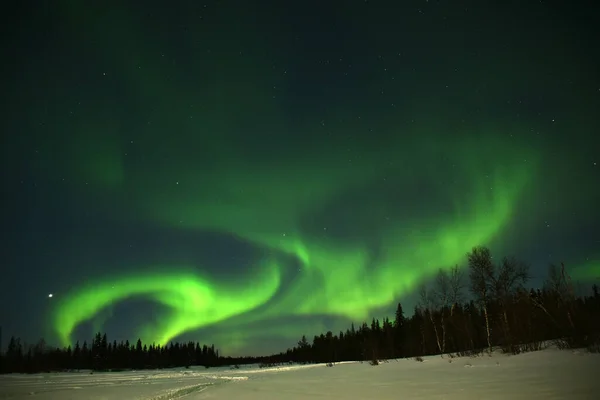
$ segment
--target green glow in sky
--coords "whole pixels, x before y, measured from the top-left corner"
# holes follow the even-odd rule
[[[144,28],[137,10],[90,8],[75,2],[61,2],[67,20],[81,36],[69,34],[75,54],[94,44],[87,78],[94,91],[80,95],[57,84],[52,96],[63,97],[73,112],[44,116],[56,118],[62,139],[57,140],[41,127],[35,131],[35,172],[66,184],[60,189],[88,202],[96,217],[144,228],[160,228],[165,236],[175,233],[209,234],[257,250],[242,261],[231,246],[233,268],[225,268],[216,262],[180,262],[187,255],[168,252],[160,262],[142,262],[143,252],[117,272],[112,265],[91,266],[107,273],[99,279],[75,282],[72,290],[56,296],[52,327],[64,345],[73,343],[76,328],[92,320],[100,330],[105,312],[130,299],[147,299],[166,309],[133,332],[145,342],[164,343],[209,327],[223,348],[241,348],[261,334],[295,339],[328,326],[310,317],[362,322],[392,307],[441,269],[465,264],[465,255],[472,247],[525,236],[547,215],[560,215],[574,225],[581,220],[560,212],[568,201],[582,210],[595,207],[594,196],[563,196],[564,187],[577,194],[582,181],[570,177],[572,170],[563,167],[575,157],[553,142],[554,114],[537,118],[537,100],[526,101],[548,84],[523,73],[545,66],[535,58],[523,65],[493,49],[484,58],[478,42],[461,56],[451,45],[440,45],[438,34],[413,49],[423,54],[414,66],[398,54],[396,43],[383,43],[375,25],[356,28],[358,37],[383,49],[362,49],[372,57],[368,71],[359,76],[358,67],[335,75],[337,93],[328,98],[328,86],[304,94],[303,87],[318,79],[329,84],[329,63],[312,76],[293,47],[253,28],[246,31],[243,21],[260,21],[253,8],[223,7],[200,11],[214,23],[192,25],[185,41],[163,34],[150,23]],[[591,262],[577,270],[578,276],[589,278],[599,266]],[[355,91],[345,96],[350,85],[343,78],[356,72]],[[512,112],[513,103],[522,98],[524,111]],[[461,29],[448,43],[465,42]],[[439,77],[426,66],[441,63]],[[232,36],[211,34],[215,25]],[[573,131],[573,135],[585,135],[586,123]],[[313,105],[301,97],[314,96],[315,109],[303,110]],[[208,252],[199,241],[196,251]],[[353,64],[344,60],[336,69]],[[455,63],[465,57],[464,68]]]
[[[234,287],[226,284],[211,282],[196,275],[178,272],[144,276],[125,276],[115,281],[94,282],[74,292],[60,304],[55,321],[55,327],[62,343],[71,344],[71,334],[78,324],[91,318],[102,310],[123,300],[135,296],[145,297],[167,307],[172,311],[168,316],[141,328],[140,334],[146,341],[164,344],[184,332],[219,322],[262,305],[276,292],[279,284],[279,276],[274,266],[267,263],[262,267],[262,272],[256,277],[250,277],[244,286]]]
[[[252,321],[294,315],[332,315],[361,320],[370,318],[375,310],[391,305],[441,268],[447,268],[462,262],[465,253],[475,243],[487,243],[500,233],[510,219],[514,206],[535,172],[535,157],[524,148],[490,170],[486,160],[495,151],[510,150],[499,141],[489,138],[486,143],[491,153],[470,154],[471,146],[481,146],[480,139],[464,140],[436,144],[454,153],[456,173],[447,176],[440,172],[440,181],[422,184],[423,196],[438,196],[448,206],[440,213],[398,212],[402,205],[384,197],[385,185],[402,185],[414,179],[413,172],[389,166],[386,154],[376,154],[351,164],[322,152],[306,156],[313,161],[304,167],[301,160],[281,160],[277,169],[244,163],[233,148],[228,159],[238,160],[209,173],[174,163],[160,171],[173,177],[166,185],[158,179],[153,183],[138,176],[140,190],[129,190],[131,205],[139,211],[139,217],[179,229],[208,231],[235,236],[265,250],[271,257],[270,261],[257,269],[262,275],[229,279],[225,281],[197,277],[176,265],[136,277],[126,275],[85,286],[66,296],[57,309],[54,325],[63,343],[70,343],[73,330],[105,308],[129,298],[145,297],[169,308],[169,316],[139,329],[140,337],[163,344],[187,332],[224,321],[233,316],[251,312]],[[379,196],[367,196],[364,203],[354,203],[344,227],[328,226],[328,213],[334,213],[339,199],[361,192],[375,182],[379,187]],[[414,148],[417,157],[437,152],[427,139]],[[101,190],[106,179],[99,177],[95,185]],[[369,225],[375,226],[376,232],[361,234]],[[456,176],[466,181],[455,183]],[[408,192],[415,185],[406,185]]]

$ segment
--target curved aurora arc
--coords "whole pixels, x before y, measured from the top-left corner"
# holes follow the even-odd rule
[[[159,321],[139,328],[139,336],[143,341],[164,344],[187,332],[221,323],[236,329],[245,323],[288,315],[333,315],[358,320],[370,318],[373,311],[392,304],[443,267],[447,268],[462,262],[464,255],[473,245],[487,243],[494,239],[510,220],[516,203],[535,174],[534,156],[522,147],[501,165],[495,165],[488,176],[481,178],[480,170],[488,168],[488,157],[495,152],[511,154],[501,142],[487,137],[487,151],[475,157],[469,154],[469,146],[479,146],[479,138],[456,143],[438,143],[439,147],[457,153],[457,174],[466,174],[471,190],[459,191],[452,185],[432,183],[435,192],[448,206],[449,211],[425,218],[416,216],[380,228],[375,246],[372,239],[359,236],[349,242],[317,235],[314,228],[303,223],[305,216],[327,211],[336,198],[381,178],[388,171],[377,153],[353,167],[328,169],[316,158],[312,167],[302,173],[294,160],[276,172],[235,163],[221,175],[219,181],[211,181],[209,176],[193,171],[181,182],[202,181],[203,186],[181,185],[183,189],[166,199],[159,188],[143,183],[146,191],[133,194],[132,202],[158,223],[182,229],[207,230],[235,236],[274,255],[258,268],[259,273],[250,280],[226,283],[200,277],[170,265],[167,272],[156,272],[134,277],[130,275],[85,286],[63,296],[55,311],[54,328],[64,346],[72,343],[72,334],[77,327],[108,307],[129,298],[144,297],[168,307],[170,314]],[[368,220],[378,212],[393,211],[395,206],[376,196],[371,196],[365,208],[347,216],[350,223]],[[411,171],[394,171],[402,179],[411,179]],[[283,282],[283,276],[296,272],[291,282]],[[228,188],[238,188],[244,195],[234,196]],[[425,152],[436,150],[429,145],[416,150]],[[290,175],[296,178],[295,185],[285,184]],[[526,157],[531,161],[526,164],[519,163]],[[105,180],[100,180],[98,186],[104,188]]]
[[[265,44],[267,51],[256,51],[257,56],[237,57],[239,46],[218,52],[218,68],[202,59],[190,69],[204,78],[202,86],[190,84],[181,69],[154,62],[158,49],[170,45],[162,36],[148,42],[136,15],[125,8],[114,8],[111,13],[95,13],[75,1],[61,4],[73,25],[98,38],[97,47],[117,73],[108,75],[112,83],[121,83],[125,92],[134,94],[126,100],[160,112],[152,115],[153,125],[142,132],[120,126],[102,102],[85,115],[66,146],[45,133],[38,140],[40,148],[40,172],[86,182],[85,193],[93,193],[120,212],[124,208],[135,222],[153,223],[179,230],[203,231],[236,237],[273,256],[258,266],[256,275],[226,283],[190,272],[192,266],[165,263],[162,272],[148,272],[148,265],[131,265],[138,275],[118,274],[55,297],[53,328],[64,345],[70,344],[75,328],[115,304],[139,296],[165,306],[171,312],[154,325],[141,326],[136,334],[145,342],[165,343],[183,333],[210,326],[222,326],[238,343],[264,329],[262,322],[281,316],[335,315],[360,320],[408,293],[442,267],[464,264],[464,255],[473,245],[490,244],[506,230],[519,201],[536,181],[537,163],[544,156],[534,142],[526,142],[531,126],[523,119],[508,127],[483,115],[468,119],[478,126],[470,132],[458,116],[473,105],[487,107],[468,95],[463,102],[446,103],[435,93],[413,99],[414,108],[357,120],[356,109],[332,105],[323,118],[340,123],[314,129],[312,121],[287,120],[290,110],[272,97],[273,81],[263,71],[272,70],[273,62],[257,55],[272,50],[262,31],[242,32],[249,42]],[[494,63],[465,77],[469,81],[495,74],[504,90],[526,79],[517,62],[508,73]],[[383,184],[412,188],[418,176],[428,176],[427,193],[407,193],[414,200],[405,204],[379,187]],[[382,150],[372,151],[374,141],[348,138],[345,132],[387,131],[389,126],[403,135],[387,134]],[[362,194],[365,199],[361,209],[336,211],[345,198]],[[295,339],[306,332],[272,323],[267,330]],[[274,152],[256,144],[262,140],[268,143],[284,136],[293,143],[276,143]],[[389,76],[377,74],[366,86],[377,87],[385,85]],[[332,128],[336,140],[323,143],[313,140]],[[289,138],[311,128],[313,141]],[[237,10],[241,19],[247,19],[246,9],[227,10],[229,21],[238,21],[230,13]],[[441,211],[436,215],[418,207],[431,202]],[[211,45],[216,54],[223,41],[216,35]],[[187,118],[190,104],[205,104],[195,108],[193,121]],[[408,116],[417,123],[398,126],[398,121]],[[124,158],[124,153],[137,154],[137,163]],[[278,134],[294,123],[289,135]],[[418,172],[405,168],[422,164]],[[397,137],[397,143],[388,143],[389,137]],[[244,328],[254,322],[254,331]]]
[[[172,311],[169,316],[159,321],[157,325],[148,325],[142,329],[142,337],[151,342],[163,344],[182,333],[221,321],[259,306],[268,300],[275,292],[279,284],[279,274],[273,266],[265,265],[261,274],[252,280],[253,284],[241,289],[228,287],[191,274],[179,273],[162,274],[138,277],[127,277],[114,281],[98,282],[75,291],[61,303],[55,317],[55,327],[62,344],[71,344],[71,334],[78,325],[107,307],[134,296],[145,296],[167,307]]]

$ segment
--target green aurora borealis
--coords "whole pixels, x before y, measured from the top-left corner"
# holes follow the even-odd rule
[[[52,252],[42,245],[35,252],[46,266],[45,279],[58,283],[45,285],[55,294],[44,319],[62,346],[84,338],[79,330],[91,322],[98,330],[118,326],[114,335],[164,344],[179,338],[214,342],[225,354],[283,350],[302,336],[346,328],[349,323],[389,315],[399,300],[406,300],[441,268],[465,265],[465,254],[473,245],[489,245],[497,255],[515,254],[532,263],[538,284],[549,262],[567,261],[575,278],[590,282],[600,276],[600,240],[587,234],[594,223],[600,193],[592,133],[600,126],[590,111],[600,96],[591,89],[583,95],[579,85],[595,74],[575,52],[564,64],[569,45],[556,45],[554,62],[546,60],[544,44],[533,50],[521,36],[506,34],[514,52],[482,47],[475,37],[461,48],[447,45],[464,36],[458,31],[443,38],[416,34],[429,31],[429,25],[407,27],[417,38],[404,59],[392,58],[411,42],[398,30],[399,39],[380,41],[373,27],[391,30],[392,20],[359,23],[347,9],[339,15],[367,45],[361,49],[337,41],[315,52],[286,44],[296,33],[275,34],[281,27],[257,11],[220,9],[217,2],[205,13],[214,24],[204,28],[179,15],[187,29],[170,34],[153,32],[159,17],[141,17],[119,5],[104,11],[82,9],[67,1],[56,11],[66,26],[37,51],[50,58],[47,65],[20,69],[31,85],[24,91],[14,83],[15,108],[29,103],[24,129],[30,134],[6,140],[11,150],[27,156],[27,172],[36,179],[35,195],[53,218],[32,217],[27,226],[45,224],[55,238]],[[540,67],[566,76],[577,69],[579,77],[552,95]],[[263,22],[263,29],[250,34],[241,22],[248,12]],[[131,319],[119,306],[132,300],[146,302]],[[136,236],[153,235],[160,247],[137,244]],[[193,246],[175,245],[168,237],[185,237]],[[70,223],[56,222],[71,212]],[[346,62],[321,63],[323,57]],[[355,76],[346,78],[349,63]],[[313,37],[304,46],[316,46]]]
[[[354,319],[365,319],[377,308],[388,306],[443,266],[450,267],[461,262],[471,243],[487,243],[500,233],[510,220],[516,202],[535,172],[535,155],[526,152],[506,161],[507,165],[496,164],[488,177],[479,179],[476,172],[469,176],[469,171],[481,171],[489,154],[469,156],[469,146],[481,146],[467,139],[464,143],[443,144],[444,148],[454,147],[452,153],[462,155],[455,167],[468,184],[469,196],[461,197],[452,184],[437,183],[433,195],[447,200],[448,208],[438,214],[402,219],[402,223],[379,224],[377,237],[353,237],[340,240],[317,232],[328,228],[302,222],[322,213],[338,197],[352,196],[353,191],[368,187],[390,175],[401,182],[412,179],[409,171],[399,171],[377,160],[375,155],[342,169],[340,160],[318,161],[317,157],[306,154],[313,162],[311,168],[302,168],[299,161],[281,159],[277,169],[254,168],[241,162],[205,173],[195,170],[185,173],[167,172],[179,177],[167,195],[145,183],[143,193],[131,192],[128,197],[145,218],[184,229],[208,230],[226,235],[232,235],[268,250],[268,256],[257,268],[265,277],[252,284],[243,275],[228,288],[218,281],[180,274],[178,265],[170,267],[174,272],[96,283],[66,298],[57,311],[56,327],[64,343],[69,343],[72,330],[106,306],[131,296],[145,295],[169,308],[173,312],[156,326],[142,328],[143,337],[165,343],[188,330],[212,324],[265,305],[257,318],[286,315],[334,314]],[[394,213],[389,197],[380,195],[373,199],[368,199],[347,214],[351,224],[368,224],[373,215]],[[293,267],[300,270],[281,294],[274,298],[286,273],[286,260],[294,260]],[[503,145],[489,138],[482,144],[496,151]],[[325,222],[332,215],[317,218]],[[429,153],[434,149],[426,147],[421,150]],[[180,171],[188,169],[188,163]]]

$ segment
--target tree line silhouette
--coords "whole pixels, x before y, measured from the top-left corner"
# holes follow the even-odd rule
[[[279,355],[275,360],[301,362],[328,362],[365,360],[377,365],[378,360],[439,354],[472,355],[497,348],[506,353],[516,354],[540,349],[552,342],[560,348],[584,348],[597,353],[600,349],[600,298],[598,286],[594,284],[590,294],[577,294],[564,265],[549,265],[547,280],[541,289],[525,289],[530,276],[528,266],[515,258],[506,257],[496,264],[488,248],[479,246],[467,254],[468,266],[467,275],[457,266],[448,271],[440,269],[433,283],[420,289],[420,300],[410,318],[405,317],[402,305],[398,304],[394,321],[373,319],[370,324],[364,323],[357,329],[352,325],[350,329],[336,335],[331,332],[314,337],[310,344],[304,335],[295,347]]]
[[[49,348],[43,340],[25,349],[18,338],[11,337],[6,354],[2,356],[0,367],[3,373],[18,372],[28,373],[85,369],[95,371],[117,371],[133,369],[152,369],[196,365],[216,365],[219,358],[219,352],[214,347],[192,342],[184,343],[171,343],[167,346],[160,346],[155,344],[145,345],[139,338],[134,345],[128,341],[122,342],[109,342],[106,334],[97,333],[89,346],[85,341],[81,346],[78,341],[74,347],[58,348]]]
[[[368,361],[375,365],[381,360],[405,357],[418,357],[435,354],[472,355],[499,348],[504,352],[514,354],[541,349],[549,343],[554,343],[561,348],[585,348],[595,352],[600,351],[600,296],[597,284],[593,285],[590,294],[576,293],[564,265],[549,267],[547,279],[542,288],[526,289],[529,278],[528,266],[515,258],[505,257],[496,264],[488,248],[479,246],[467,254],[468,268],[465,273],[456,266],[448,270],[440,269],[432,284],[421,287],[419,301],[411,317],[406,317],[401,302],[397,306],[394,318],[374,319],[357,327],[352,326],[336,335],[330,331],[313,337],[310,343],[304,335],[296,346],[282,353],[261,357],[221,357],[215,347],[192,342],[184,343],[171,343],[167,346],[144,344],[139,338],[136,343],[109,341],[106,334],[97,333],[91,344],[77,342],[73,348],[49,348],[43,340],[34,346],[24,346],[18,338],[11,337],[6,354],[0,354],[0,373],[18,372],[27,373],[70,370],[115,371],[133,369],[152,369],[200,365],[207,367],[256,363],[267,366],[288,362],[333,364],[340,361]]]

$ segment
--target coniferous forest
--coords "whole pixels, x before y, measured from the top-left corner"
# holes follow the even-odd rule
[[[394,319],[372,320],[357,326],[353,324],[343,333],[326,332],[309,340],[303,335],[297,346],[275,355],[260,357],[221,357],[215,347],[192,342],[184,343],[171,343],[165,346],[143,343],[138,339],[135,343],[110,341],[106,334],[97,333],[91,342],[76,343],[74,347],[54,348],[47,346],[43,340],[32,346],[26,346],[17,338],[11,337],[6,352],[0,355],[0,372],[5,373],[28,373],[75,370],[110,371],[198,366],[208,367],[256,363],[266,366],[289,362],[334,364],[339,361],[367,361],[374,365],[386,359],[442,354],[457,356],[479,354],[497,349],[510,354],[540,350],[551,344],[564,348],[586,348],[594,353],[600,351],[600,296],[598,286],[594,284],[591,288],[575,288],[564,265],[550,265],[544,285],[540,288],[527,288],[530,278],[528,265],[510,256],[496,262],[487,247],[475,247],[467,254],[468,268],[455,267],[448,270],[440,270],[432,283],[420,289],[420,301],[408,317],[401,304],[397,305]]]

